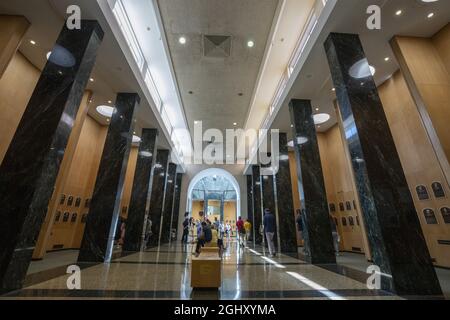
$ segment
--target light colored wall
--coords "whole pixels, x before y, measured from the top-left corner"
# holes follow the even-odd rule
[[[123,192],[122,197],[120,208],[120,214],[125,220],[128,216],[128,212],[130,203],[133,184],[135,172],[137,161],[138,152],[139,148],[135,146],[132,146],[129,157],[126,173]]]
[[[450,224],[445,224],[439,211],[442,206],[450,207],[450,188],[445,183],[445,178],[421,120],[419,113],[409,91],[401,72],[397,72],[378,89],[402,165],[408,183],[431,256],[436,259],[436,265],[450,267],[450,249],[448,245],[437,244],[439,239],[445,240],[450,238]],[[431,185],[435,180],[442,183],[447,195],[447,198],[437,199],[432,195]],[[427,225],[422,210],[426,208],[434,209],[438,225]],[[420,201],[415,191],[416,185],[426,185],[430,196],[430,200]]]
[[[24,112],[30,98],[33,92],[40,75],[40,71],[31,64],[21,53],[15,54],[0,80],[0,156],[0,162],[2,161]]]

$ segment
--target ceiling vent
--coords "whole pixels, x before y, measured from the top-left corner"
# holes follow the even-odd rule
[[[231,53],[232,38],[231,36],[217,35],[203,35],[203,54],[205,57],[218,58],[225,58],[230,57]]]

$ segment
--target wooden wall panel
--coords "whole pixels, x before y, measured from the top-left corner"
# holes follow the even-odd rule
[[[0,161],[2,161],[12,139],[26,107],[35,87],[40,75],[40,71],[31,64],[21,53],[16,53],[10,63],[4,74],[0,79]]]
[[[408,183],[431,256],[436,260],[436,265],[450,267],[450,245],[439,244],[439,240],[450,241],[450,223],[446,224],[440,211],[441,207],[450,207],[450,192],[438,160],[414,102],[402,75],[399,71],[378,88],[383,105]],[[442,183],[446,197],[436,198],[433,194],[431,185],[434,181]],[[419,200],[415,188],[420,185],[424,185],[428,190],[429,200]],[[428,224],[422,211],[429,208],[434,210],[437,224]]]
[[[82,220],[83,215],[88,213],[89,209],[86,205],[86,200],[91,198],[100,161],[104,143],[107,131],[107,127],[99,124],[92,118],[88,116],[83,124],[81,132],[72,161],[68,169],[67,179],[62,191],[66,198],[62,205],[58,203],[57,211],[61,212],[61,217],[58,222],[51,221],[52,225],[51,234],[46,249],[49,250],[58,249],[79,248],[82,238],[84,230],[84,224]],[[69,212],[69,221],[64,222],[63,217],[65,212]],[[73,205],[68,205],[69,196],[73,198]],[[71,222],[72,217],[76,212],[77,218],[75,222]],[[78,198],[80,198],[80,206],[76,208],[75,204]],[[59,194],[57,199],[61,199],[61,194]]]
[[[407,37],[395,37],[393,41],[394,48],[400,60],[404,62],[404,72],[411,76],[413,82],[414,91],[416,89],[422,100],[436,133],[441,146],[445,154],[448,163],[442,167],[446,168],[450,159],[450,134],[448,134],[448,123],[450,123],[450,108],[447,107],[450,100],[450,75],[448,71],[448,66],[450,58],[448,50],[448,42],[450,42],[450,33],[447,26],[433,38],[436,40],[427,38]]]
[[[360,211],[354,190],[350,168],[345,152],[343,141],[339,126],[335,125],[324,133],[318,133],[318,140],[326,190],[329,204],[334,204],[335,210],[333,213],[329,207],[330,212],[337,222],[337,227],[341,238],[340,249],[345,251],[360,252],[366,252],[365,247],[362,228]]]
[[[124,186],[121,203],[120,207],[121,211],[120,216],[126,219],[128,215],[128,211],[130,202],[132,189],[133,185],[134,177],[137,161],[138,152],[139,148],[135,146],[132,146],[128,162],[125,179]]]
[[[0,31],[1,29],[0,38],[0,78],[1,78],[8,66],[10,62],[14,57],[21,43],[24,36],[30,25],[29,21],[25,17],[21,16],[7,15],[0,15]]]

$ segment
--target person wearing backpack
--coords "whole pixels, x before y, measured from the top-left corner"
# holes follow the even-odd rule
[[[208,243],[212,241],[212,235],[211,226],[207,224],[204,220],[201,224],[201,229],[200,234],[198,237],[195,253],[196,258],[200,255],[201,249],[206,243]]]

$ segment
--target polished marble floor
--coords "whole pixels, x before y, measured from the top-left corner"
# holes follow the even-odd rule
[[[67,280],[69,276],[66,271],[72,257],[76,257],[76,251],[61,254],[65,259],[66,265],[54,265],[54,269],[42,270],[44,262],[31,265],[25,287],[21,290],[4,295],[1,299],[119,299],[271,299],[330,299],[334,300],[367,299],[402,299],[385,291],[368,289],[366,285],[367,274],[359,270],[350,268],[344,265],[331,265],[317,266],[308,264],[296,258],[285,255],[269,258],[264,248],[241,248],[234,242],[228,246],[223,259],[222,286],[218,291],[204,290],[193,290],[190,286],[190,274],[192,247],[179,244],[166,245],[138,253],[116,255],[110,263],[103,264],[81,265],[81,290],[67,290]],[[55,262],[57,255],[51,257]]]

